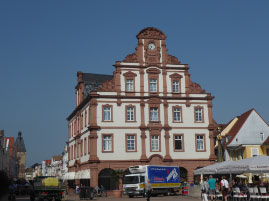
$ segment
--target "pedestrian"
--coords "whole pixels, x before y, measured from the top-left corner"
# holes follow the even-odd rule
[[[146,186],[147,197],[147,201],[150,201],[150,199],[153,189],[152,188],[152,184],[150,183],[150,179],[148,179],[145,188]]]
[[[226,176],[223,176],[221,182],[221,187],[222,193],[224,200],[225,201],[227,201],[227,197],[229,189],[229,184],[227,180],[226,181]]]
[[[99,191],[101,189],[97,186],[99,185],[96,185],[95,190],[97,195],[99,195]]]
[[[201,186],[201,190],[202,198],[203,201],[208,201],[208,196],[207,198],[208,194],[209,186],[207,177],[205,177],[203,182]]]
[[[213,201],[215,199],[216,195],[216,180],[214,179],[212,175],[211,174],[208,181],[209,187],[209,192],[210,200]]]
[[[78,193],[79,195],[80,188],[79,190],[79,185],[76,185],[75,191],[77,195]]]

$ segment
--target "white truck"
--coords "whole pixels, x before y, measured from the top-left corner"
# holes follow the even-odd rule
[[[126,193],[129,197],[140,196],[138,195],[146,196],[145,184],[147,181],[149,179],[153,189],[152,194],[155,195],[161,194],[168,195],[176,193],[180,187],[180,182],[179,167],[173,166],[167,166],[140,165],[134,166],[129,167],[130,174],[124,176],[123,184],[123,188],[125,195]]]

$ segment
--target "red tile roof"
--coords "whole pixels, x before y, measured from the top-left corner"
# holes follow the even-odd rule
[[[269,145],[269,135],[268,138],[264,141],[262,145]]]

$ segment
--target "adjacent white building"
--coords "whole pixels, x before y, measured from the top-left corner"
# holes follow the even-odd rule
[[[90,179],[91,186],[102,185],[107,189],[114,189],[115,185],[109,175],[113,169],[122,169],[127,171],[128,166],[145,164],[164,165],[175,165],[180,167],[182,180],[193,181],[193,172],[196,168],[214,163],[216,159],[214,152],[213,129],[212,104],[213,96],[201,89],[200,85],[191,81],[188,64],[182,64],[176,57],[169,55],[166,46],[166,35],[158,29],[150,27],[139,32],[137,36],[138,42],[135,53],[129,55],[122,61],[118,61],[114,64],[115,69],[113,76],[78,72],[77,76],[78,82],[76,88],[76,106],[73,112],[67,117],[69,130],[68,149],[68,164],[69,174],[74,176],[69,178],[80,184]]]

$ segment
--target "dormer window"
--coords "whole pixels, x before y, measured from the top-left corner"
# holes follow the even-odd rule
[[[157,92],[157,79],[150,79],[150,92]]]

